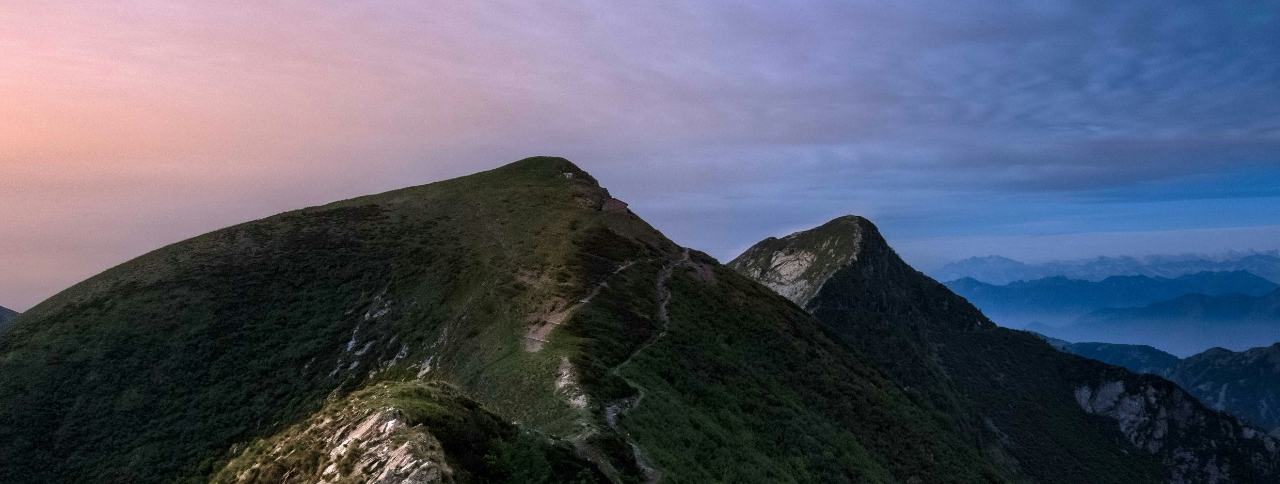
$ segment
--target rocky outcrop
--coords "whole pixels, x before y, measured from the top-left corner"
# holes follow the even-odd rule
[[[441,382],[383,382],[335,400],[308,418],[273,435],[233,449],[233,459],[207,482],[218,484],[417,484],[487,482],[603,482],[607,479],[590,462],[574,455],[572,445],[507,421],[490,412],[455,387]]]
[[[1160,482],[1179,483],[1280,482],[1279,458],[1274,441],[1231,417],[1204,406],[1174,384],[1154,376],[1142,376],[1058,351],[1031,333],[997,327],[967,301],[906,264],[891,249],[871,223],[859,217],[843,217],[821,227],[757,244],[729,265],[795,301],[935,410],[959,432],[969,433],[983,453],[1002,465],[1012,480],[1043,483]],[[823,264],[802,256],[821,252]]]
[[[1239,352],[1216,348],[1182,359],[1147,346],[1126,345],[1102,343],[1073,343],[1060,346],[1064,351],[1126,368],[1136,372],[1158,375],[1176,383],[1203,403],[1215,409],[1230,413],[1275,435],[1280,433],[1280,343]]]
[[[864,218],[852,216],[838,218],[814,230],[792,234],[782,238],[769,238],[757,244],[727,265],[733,269],[764,284],[785,297],[802,306],[817,293],[823,283],[830,278],[833,272],[857,259],[868,222]]]
[[[995,326],[979,311],[938,283],[906,264],[887,243],[873,223],[860,216],[843,216],[811,230],[795,233],[780,239],[769,238],[755,245],[729,263],[729,267],[762,283],[816,315],[826,311],[858,313],[860,319],[897,322],[899,326],[918,326],[922,329],[942,324],[959,329],[991,328]]]
[[[304,423],[295,426],[272,438],[249,445],[210,482],[217,483],[303,483],[336,484],[357,477],[370,484],[420,484],[452,482],[452,471],[446,460],[440,441],[421,425],[409,425],[403,412],[378,398],[362,398],[358,397],[329,407]]]
[[[1161,457],[1170,472],[1169,483],[1205,483],[1258,482],[1251,479],[1266,475],[1275,475],[1277,464],[1277,442],[1273,437],[1245,426],[1223,414],[1206,410],[1188,394],[1164,381],[1147,381],[1136,384],[1122,380],[1100,380],[1095,383],[1078,387],[1075,392],[1076,401],[1085,412],[1113,419],[1122,435],[1134,446]],[[1219,449],[1233,449],[1230,454]],[[1211,434],[1211,439],[1199,438]]]

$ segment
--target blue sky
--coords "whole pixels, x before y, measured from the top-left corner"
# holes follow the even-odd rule
[[[580,164],[671,238],[726,260],[761,238],[807,228],[844,213],[863,214],[876,222],[908,261],[926,268],[971,255],[999,254],[1032,261],[1080,256],[1280,249],[1280,55],[1280,3],[1235,1],[669,2],[492,1],[473,5],[438,5],[406,1],[347,3],[226,1],[207,5],[131,0],[106,4],[19,2],[0,6],[0,41],[13,67],[0,72],[0,205],[0,304],[24,309],[62,288],[150,249],[231,224],[303,206],[462,175],[532,155],[562,155]]]

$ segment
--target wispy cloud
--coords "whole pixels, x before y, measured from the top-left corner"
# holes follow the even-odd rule
[[[7,58],[0,80],[0,205],[0,303],[24,308],[68,284],[150,248],[231,223],[305,205],[473,172],[532,154],[561,154],[581,163],[676,240],[726,257],[757,239],[852,211],[872,216],[918,258],[966,256],[979,244],[924,246],[919,241],[982,235],[1110,233],[1129,225],[1152,231],[1280,225],[1280,215],[1257,208],[1280,200],[1274,188],[1257,180],[1280,180],[1280,7],[1264,2],[1137,1],[777,2],[633,2],[626,4],[497,1],[472,4],[397,1],[349,3],[227,1],[204,5],[140,0],[105,3],[13,2],[0,7],[0,46]]]

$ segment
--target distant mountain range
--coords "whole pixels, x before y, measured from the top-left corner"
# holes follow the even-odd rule
[[[1028,325],[1027,329],[1070,341],[1099,341],[1113,343],[1151,345],[1174,354],[1191,355],[1212,347],[1221,347],[1239,350],[1265,345],[1280,340],[1280,289],[1261,296],[1234,294],[1223,295],[1187,294],[1174,299],[1134,308],[1102,309],[1086,315],[1073,324],[1061,328],[1038,324]]]
[[[1017,281],[1004,285],[994,285],[968,277],[944,283],[948,288],[967,299],[999,324],[1010,327],[1022,327],[1034,322],[1056,325],[1068,324],[1085,315],[1104,308],[1139,307],[1193,293],[1213,295],[1239,294],[1261,296],[1280,287],[1275,283],[1245,271],[1226,272],[1202,272],[1170,278],[1155,276],[1112,276],[1100,281],[1088,281],[1056,276],[1028,281]]]
[[[1065,351],[1129,369],[1136,372],[1155,374],[1174,381],[1202,402],[1217,409],[1226,411],[1254,424],[1270,430],[1273,434],[1280,434],[1280,343],[1239,352],[1216,348],[1182,359],[1149,346],[1096,343],[1068,343],[1056,346]]]
[[[1135,275],[1171,278],[1201,272],[1246,271],[1275,283],[1280,283],[1280,251],[1235,253],[1217,257],[1197,255],[1129,257],[1101,257],[1079,260],[1056,261],[1039,264],[1029,264],[999,256],[975,257],[947,264],[929,274],[938,280],[947,281],[969,277],[986,283],[1001,285],[1020,280],[1027,281],[1057,276],[1090,281],[1100,281],[1112,276]]]

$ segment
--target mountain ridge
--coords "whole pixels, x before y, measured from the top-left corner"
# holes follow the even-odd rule
[[[1280,413],[1272,409],[1280,408],[1280,343],[1238,352],[1220,348],[1214,348],[1186,358],[1180,358],[1147,346],[1100,343],[1074,343],[1063,346],[1064,351],[1131,369],[1136,372],[1155,374],[1173,381],[1211,407],[1228,412],[1267,430],[1273,435],[1280,435]]]
[[[1280,285],[1280,252],[1276,251],[1232,253],[1217,257],[1210,257],[1198,255],[1157,255],[1142,257],[1121,256],[1117,257],[1103,256],[1089,259],[1054,261],[1037,264],[1030,264],[999,256],[974,257],[949,263],[929,273],[937,279],[947,281],[970,277],[990,284],[1001,285],[1020,280],[1026,281],[1056,276],[1063,276],[1075,279],[1098,281],[1110,276],[1129,275],[1144,275],[1154,277],[1175,277],[1186,274],[1206,271],[1213,272],[1244,270]]]
[[[971,278],[966,278],[945,282],[948,288],[964,297],[998,322],[1008,327],[1021,327],[1031,322],[1047,323],[1051,325],[1068,323],[1099,309],[1142,306],[1194,293],[1213,295],[1241,294],[1260,296],[1275,290],[1280,286],[1246,271],[1201,272],[1170,278],[1155,276],[1110,276],[1100,281],[1088,281],[1056,276],[1028,281],[1017,281],[1002,285],[987,284]]]
[[[1141,378],[1000,329],[940,284],[905,266],[868,220],[852,216],[835,221],[820,236],[840,239],[779,277],[813,313],[703,253],[672,243],[569,160],[538,156],[475,175],[284,213],[172,244],[99,274],[36,306],[0,335],[0,434],[17,437],[0,441],[0,481],[17,484],[55,482],[207,483],[335,483],[376,477],[379,482],[553,482],[634,484],[729,481],[746,483],[1212,482],[1211,465],[1242,482],[1276,476],[1274,457],[1261,450],[1267,439],[1198,406],[1157,377]],[[1047,385],[1019,391],[1004,381],[1031,381],[1032,366],[987,361],[1009,351],[1026,356],[1047,352],[1088,363],[1067,365],[1071,386],[1047,398]],[[992,368],[934,364],[935,359],[977,361]],[[1191,451],[1183,462],[1169,463],[1164,455]],[[994,343],[975,336],[991,333],[1006,337]],[[1049,422],[1031,417],[1045,412],[1061,417]],[[1188,424],[1211,438],[1189,434]]]
[[[659,242],[628,214],[600,212],[609,195],[587,174],[566,161],[528,160],[474,176],[299,210],[235,226],[160,249],[102,273],[36,306],[0,339],[4,369],[0,397],[10,405],[0,421],[13,434],[31,436],[4,449],[0,456],[25,455],[31,459],[6,467],[28,479],[42,479],[41,471],[97,479],[172,479],[208,471],[229,443],[265,435],[320,408],[320,400],[332,391],[344,393],[383,373],[420,374],[447,372],[491,408],[543,429],[575,426],[579,411],[559,401],[562,389],[521,384],[521,370],[554,378],[560,358],[529,356],[521,367],[505,370],[502,354],[479,350],[473,358],[451,362],[451,351],[524,340],[527,319],[579,298],[607,262],[578,259],[568,244],[617,231],[637,234],[638,241]],[[23,432],[43,408],[64,410],[63,427],[80,431],[100,426],[97,439]],[[559,213],[600,214],[592,228],[571,238],[568,226],[549,226]],[[133,443],[128,456],[110,452],[107,442],[139,438],[166,443],[181,428],[190,443],[154,447]],[[41,385],[40,374],[62,375],[64,392],[24,393],[20,388]],[[519,204],[540,203],[547,216],[519,218],[510,216]],[[140,404],[150,400],[164,418],[155,425],[139,424],[152,419]],[[118,395],[113,400],[79,403],[79,394]],[[529,233],[551,231],[550,239],[532,244]],[[22,355],[49,354],[52,363],[37,363]],[[491,318],[493,324],[479,326],[468,322],[474,317]],[[23,472],[24,467],[42,465],[45,470]],[[482,377],[498,385],[476,386]],[[527,397],[542,405],[519,405]],[[489,294],[511,294],[500,301]]]
[[[1188,356],[1199,353],[1210,347],[1230,348],[1236,351],[1267,345],[1280,339],[1280,288],[1258,297],[1235,294],[1215,296],[1200,294],[1190,294],[1140,307],[1101,309],[1082,316],[1069,325],[1058,327],[1037,326],[1036,330],[1058,338],[1076,341],[1092,341],[1122,344],[1150,344],[1177,355]]]
[[[1127,317],[1141,319],[1182,316],[1191,313],[1208,321],[1216,321],[1255,318],[1272,318],[1280,314],[1280,290],[1274,290],[1259,296],[1251,296],[1240,294],[1213,295],[1200,293],[1187,294],[1167,301],[1161,301],[1138,308],[1120,308],[1097,310],[1084,317],[1084,322],[1092,322],[1096,320]]]
[[[831,254],[830,260],[849,261],[841,268],[820,271],[830,277],[808,283],[817,289],[809,299],[796,301],[841,337],[909,387],[918,398],[954,417],[952,427],[978,441],[982,452],[1013,475],[1031,482],[1089,482],[1162,481],[1169,482],[1268,481],[1277,473],[1274,441],[1225,415],[1205,407],[1169,381],[1059,352],[1031,333],[996,327],[971,305],[940,284],[906,265],[881,238],[867,236],[875,226],[861,227],[859,254]],[[728,265],[767,284],[788,281],[785,274],[768,272],[776,257],[815,252],[809,245],[832,246],[836,243],[802,232],[779,239],[765,239]],[[1204,451],[1219,445],[1252,449],[1240,456],[1231,451]],[[1059,472],[1066,461],[1083,474],[1065,477]]]
[[[367,473],[428,482],[543,482],[551,477],[614,483],[735,481],[740,482],[1006,482],[999,472],[945,425],[943,417],[917,404],[899,385],[834,338],[811,315],[705,255],[674,244],[609,195],[591,176],[565,159],[530,158],[480,174],[280,214],[176,243],[115,267],[39,304],[0,337],[0,433],[20,438],[0,442],[0,481],[18,484],[42,482],[333,482]],[[475,434],[492,440],[476,442],[458,436]],[[498,465],[518,459],[529,466]],[[519,468],[539,470],[533,479]]]

